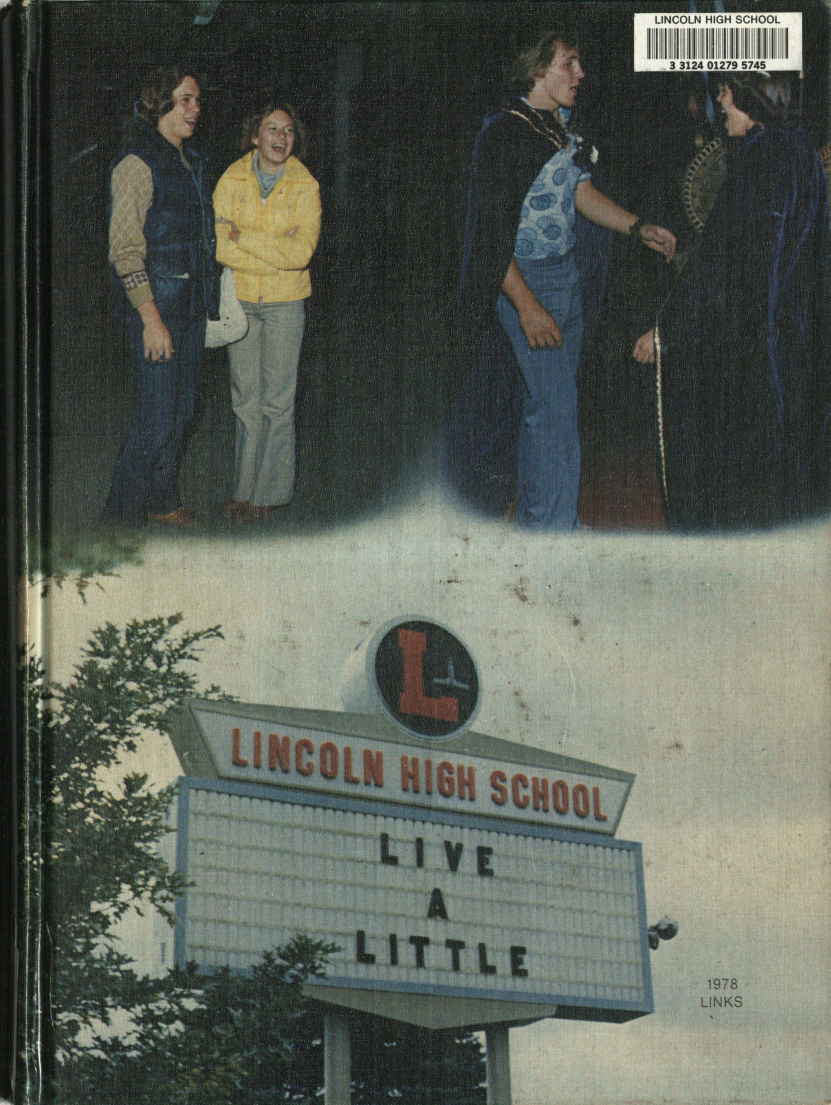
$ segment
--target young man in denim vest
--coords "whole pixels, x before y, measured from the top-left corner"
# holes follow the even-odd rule
[[[207,317],[218,318],[214,222],[210,193],[206,185],[204,157],[189,143],[201,111],[199,82],[182,65],[155,71],[144,84],[133,131],[112,167],[110,189],[110,260],[117,286],[118,312],[127,327],[138,402],[115,470],[104,513],[108,519],[134,525],[150,521],[192,530],[198,522],[179,504],[178,472],[187,430],[193,416],[202,363]]]

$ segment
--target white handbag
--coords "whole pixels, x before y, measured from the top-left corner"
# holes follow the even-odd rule
[[[236,295],[234,275],[232,268],[224,267],[220,281],[219,320],[208,320],[204,345],[208,348],[222,347],[238,341],[246,335],[248,328],[248,319]]]

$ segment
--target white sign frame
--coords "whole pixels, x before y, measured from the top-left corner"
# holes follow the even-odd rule
[[[270,786],[258,786],[222,780],[182,777],[177,806],[177,869],[188,879],[189,859],[190,796],[195,790],[286,803],[301,807],[347,811],[436,824],[449,829],[462,828],[589,845],[601,849],[623,849],[634,853],[641,983],[644,999],[619,1002],[596,998],[586,992],[580,995],[530,991],[458,988],[433,983],[397,982],[394,978],[369,980],[354,973],[339,973],[310,983],[307,991],[322,1000],[334,1000],[336,1004],[367,1008],[374,998],[386,1015],[425,1024],[425,1007],[441,1007],[441,1023],[430,1027],[508,1021],[533,1020],[543,1015],[619,1022],[652,1013],[653,1006],[641,847],[637,842],[612,840],[594,833],[581,833],[518,822],[497,822],[489,818],[418,808],[406,808],[390,803],[305,792]],[[174,950],[176,962],[183,967],[190,959],[188,943],[188,892],[178,900]],[[201,970],[211,970],[224,964],[198,963]],[[252,960],[264,949],[252,949]]]

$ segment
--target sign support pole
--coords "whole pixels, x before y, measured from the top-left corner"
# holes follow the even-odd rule
[[[487,1073],[487,1105],[511,1105],[511,1089],[509,1043],[509,1026],[496,1024],[486,1029]]]
[[[351,1063],[349,1025],[347,1018],[341,1013],[332,1011],[324,1016],[324,1105],[350,1105],[351,1097]]]

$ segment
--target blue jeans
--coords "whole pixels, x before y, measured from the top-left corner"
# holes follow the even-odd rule
[[[144,524],[148,514],[167,514],[179,508],[178,475],[187,430],[193,417],[203,358],[206,319],[190,320],[179,326],[169,326],[175,352],[169,361],[152,362],[144,357],[143,324],[137,311],[127,327],[137,398],[137,402],[114,473],[104,511],[105,517],[128,524]]]
[[[525,399],[519,439],[517,525],[525,529],[545,531],[570,531],[576,526],[580,475],[580,448],[577,417],[577,376],[583,328],[578,271],[571,255],[563,259],[528,261],[515,258],[522,274],[532,291],[557,322],[563,335],[563,349],[531,349],[520,325],[518,312],[503,293],[498,300],[497,313],[513,347],[525,385]]]

